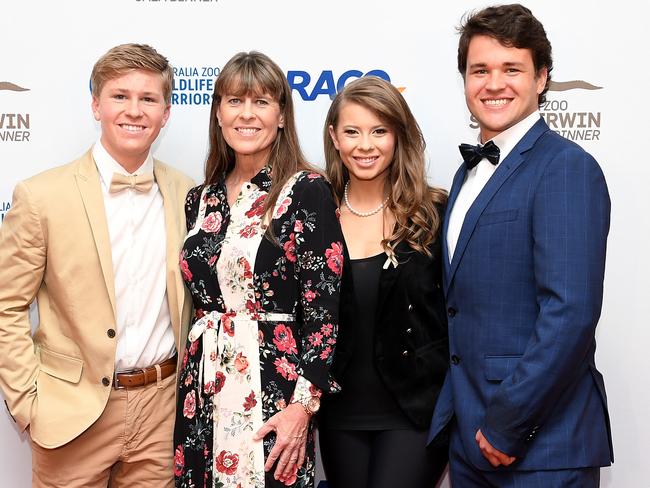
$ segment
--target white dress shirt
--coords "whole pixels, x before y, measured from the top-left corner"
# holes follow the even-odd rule
[[[498,165],[493,165],[485,158],[480,161],[478,165],[468,171],[457,198],[450,213],[448,228],[446,236],[450,262],[451,262],[466,215],[475,200],[501,163],[509,154],[515,146],[540,118],[540,111],[535,111],[513,126],[495,136],[492,140],[500,149],[500,156]]]
[[[132,189],[126,189],[118,193],[109,193],[113,173],[130,174],[115,161],[98,140],[93,149],[93,157],[99,171],[111,246],[116,298],[116,337],[117,343],[115,366],[117,372],[151,366],[170,358],[175,353],[175,341],[170,316],[166,286],[166,235],[163,199],[156,181],[148,192],[142,193]],[[145,161],[133,174],[139,175],[153,172],[153,159],[150,152]]]

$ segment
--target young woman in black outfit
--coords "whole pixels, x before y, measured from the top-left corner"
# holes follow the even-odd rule
[[[340,326],[332,373],[343,389],[340,393],[323,398],[319,422],[321,454],[330,488],[353,488],[434,487],[447,464],[447,446],[425,447],[429,421],[446,372],[448,356],[447,327],[442,286],[440,231],[446,196],[443,190],[428,186],[425,173],[424,142],[420,129],[403,97],[391,84],[378,78],[368,77],[351,82],[337,96],[330,107],[325,126],[325,149],[328,175],[340,205],[340,220],[346,244],[340,311]]]

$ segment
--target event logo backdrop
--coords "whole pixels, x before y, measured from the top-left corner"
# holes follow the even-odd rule
[[[448,189],[461,161],[456,144],[476,140],[476,129],[464,102],[462,79],[455,68],[458,37],[455,29],[464,13],[490,3],[467,0],[435,4],[413,0],[331,1],[324,5],[294,0],[280,2],[221,0],[70,0],[66,2],[5,2],[0,20],[3,37],[20,43],[3,50],[0,66],[0,222],[8,210],[16,182],[82,155],[99,137],[99,124],[94,121],[90,108],[89,75],[95,61],[112,46],[126,42],[149,43],[166,56],[176,68],[171,117],[154,146],[154,155],[202,182],[214,81],[226,61],[238,51],[258,50],[270,56],[285,71],[293,89],[299,137],[309,161],[323,166],[323,123],[332,98],[349,81],[371,73],[388,79],[402,91],[417,119],[427,143],[428,174],[431,184]],[[647,137],[645,120],[650,104],[642,89],[650,84],[650,69],[646,64],[648,0],[591,3],[524,0],[545,26],[553,46],[556,81],[541,112],[551,128],[589,150],[603,167],[612,199],[612,224],[609,238],[603,312],[597,331],[597,362],[605,378],[613,430],[616,465],[602,470],[602,488],[649,488],[650,474],[645,441],[650,436],[646,415],[650,408],[650,395],[638,372],[650,370],[650,333],[646,323],[649,316],[650,232],[645,213],[650,208],[649,165],[639,158],[637,148]],[[9,415],[0,416],[0,485],[20,488],[30,486],[30,449],[25,435],[17,432]]]

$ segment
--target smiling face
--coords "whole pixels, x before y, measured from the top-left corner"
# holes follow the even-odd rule
[[[504,46],[497,39],[484,35],[472,36],[468,49],[465,79],[465,93],[467,105],[470,111],[479,122],[481,141],[485,142],[500,133],[516,124],[538,109],[538,96],[544,89],[548,71],[543,67],[537,74],[535,70],[530,50]]]
[[[279,128],[283,128],[283,118],[279,104],[274,98],[267,94],[261,95],[250,94],[242,95],[224,94],[221,98],[217,112],[217,118],[224,138],[229,146],[233,149],[238,162],[247,161],[256,166],[261,166],[267,163],[273,142],[277,137]]]
[[[330,136],[339,154],[344,165],[348,170],[351,180],[372,180],[378,178],[385,179],[387,175],[387,170],[393,159],[396,141],[394,131],[372,111],[361,105],[351,102],[344,102],[340,108],[337,127],[329,126]]]
[[[104,84],[98,97],[93,96],[92,109],[95,119],[100,122],[102,131],[101,140],[103,146],[114,159],[129,172],[135,171],[144,161],[152,145],[169,116],[170,108],[164,101],[162,74],[141,70],[132,70],[121,76],[107,80]]]

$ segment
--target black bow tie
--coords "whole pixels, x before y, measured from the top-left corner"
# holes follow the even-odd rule
[[[459,149],[468,170],[473,168],[484,158],[494,165],[498,164],[500,156],[500,152],[499,147],[491,141],[488,141],[485,145],[481,146],[481,145],[460,144]]]

